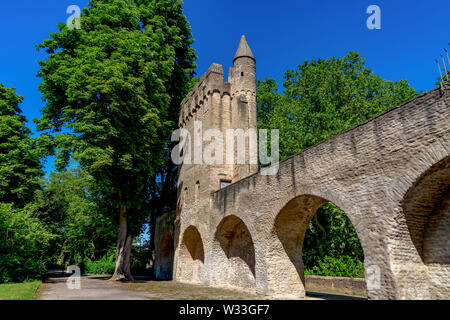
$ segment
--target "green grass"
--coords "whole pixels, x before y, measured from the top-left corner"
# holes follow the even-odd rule
[[[22,283],[14,283],[0,284],[0,300],[33,300],[37,298],[37,290],[43,281],[34,280],[32,281],[26,281]]]

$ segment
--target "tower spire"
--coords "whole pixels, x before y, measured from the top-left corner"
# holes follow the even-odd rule
[[[235,61],[235,60],[241,57],[248,57],[256,61],[250,48],[246,40],[245,35],[242,35],[242,36],[240,40],[239,46],[237,50],[233,60],[233,65]]]

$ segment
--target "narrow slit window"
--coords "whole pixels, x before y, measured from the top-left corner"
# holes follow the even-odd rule
[[[222,189],[226,187],[231,184],[231,181],[229,180],[220,180],[220,189]]]
[[[200,182],[198,181],[196,182],[195,191],[195,201],[197,201],[199,197]]]

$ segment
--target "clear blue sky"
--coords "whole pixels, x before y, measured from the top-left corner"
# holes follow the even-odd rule
[[[432,88],[438,75],[438,70],[434,60],[450,40],[450,0],[411,1],[407,0],[347,0],[343,1],[331,0],[304,1],[300,0],[213,0],[186,0],[184,5],[185,13],[191,25],[198,57],[198,75],[204,73],[212,62],[223,64],[225,73],[231,63],[241,35],[245,34],[257,61],[257,76],[261,79],[272,76],[280,85],[285,70],[296,66],[305,60],[320,57],[342,56],[352,49],[366,57],[367,66],[386,79],[395,80],[406,79],[418,90],[426,91]],[[38,69],[37,61],[45,57],[45,53],[36,51],[35,45],[48,37],[49,33],[57,30],[57,23],[67,21],[66,8],[70,5],[87,6],[87,0],[24,0],[20,1],[3,1],[0,13],[0,24],[2,47],[0,51],[0,82],[8,87],[14,86],[25,99],[22,108],[28,120],[39,116],[39,111],[43,105],[37,86],[40,81],[36,76]],[[373,3],[381,8],[381,30],[369,30],[366,26],[366,8]],[[34,126],[30,121],[29,126],[34,130]]]

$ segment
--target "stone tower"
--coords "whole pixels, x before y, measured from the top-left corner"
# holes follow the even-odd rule
[[[175,234],[175,248],[183,242],[178,233],[187,226],[194,224],[204,240],[209,232],[211,203],[211,197],[212,193],[228,185],[244,178],[258,171],[257,157],[250,161],[250,139],[253,144],[253,150],[257,151],[256,140],[256,61],[245,37],[243,35],[233,60],[233,67],[229,68],[228,81],[224,81],[223,65],[213,63],[209,68],[208,72],[202,75],[198,82],[181,103],[179,122],[179,128],[189,132],[189,136],[181,154],[191,160],[183,163],[179,168],[176,229]],[[203,273],[191,270],[177,270],[177,260],[184,258],[177,256],[176,248],[174,267],[174,278],[181,278],[186,279]],[[208,163],[205,154],[213,155],[214,161]],[[244,131],[244,135],[239,138],[233,134]],[[233,161],[228,160],[232,149],[234,154]],[[194,282],[206,281],[206,279],[190,279]],[[237,161],[243,158],[241,154],[245,155],[245,161]],[[231,147],[226,151],[231,142]]]

